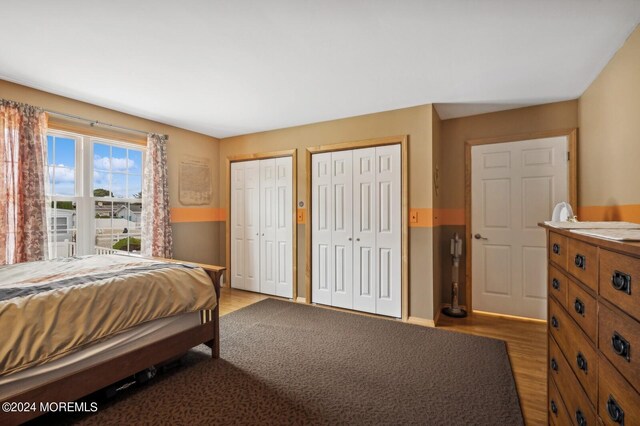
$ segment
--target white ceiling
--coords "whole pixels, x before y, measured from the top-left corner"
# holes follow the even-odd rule
[[[0,51],[0,78],[84,101],[218,137],[224,137],[430,103],[444,103],[437,108],[443,118],[577,98],[586,89],[640,21],[640,0],[323,0],[133,1],[65,0],[60,2],[0,0],[3,18]]]

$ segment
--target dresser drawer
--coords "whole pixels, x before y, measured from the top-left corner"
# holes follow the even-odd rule
[[[601,249],[600,254],[600,274],[599,272],[600,280],[599,289],[600,295],[610,301],[616,306],[625,311],[630,315],[640,320],[640,259],[635,258],[609,251]]]
[[[618,372],[611,365],[607,360],[603,358],[600,363],[601,366],[599,384],[599,389],[598,412],[605,425],[619,425],[624,424],[625,426],[640,425],[640,396]]]
[[[573,321],[567,313],[554,301],[550,299],[549,304],[550,329],[552,335],[564,354],[569,365],[591,402],[595,405],[597,400],[598,355],[596,349],[586,336]]]
[[[548,283],[548,294],[553,296],[565,306],[567,302],[568,288],[568,278],[555,267],[549,264]]]
[[[636,321],[617,310],[611,309],[600,302],[599,311],[599,349],[617,369],[631,384],[635,389],[640,390],[640,324]]]
[[[596,342],[597,322],[597,304],[596,299],[585,290],[578,283],[569,280],[567,309],[570,315],[593,342]]]
[[[567,242],[567,237],[561,235],[554,232],[549,232],[549,259],[551,260],[566,270],[567,268],[568,251]]]
[[[558,390],[552,378],[548,379],[548,412],[549,418],[556,426],[572,424],[571,423],[570,417]]]
[[[581,424],[580,420],[583,419],[587,425],[596,425],[596,414],[588,398],[584,392],[555,341],[551,337],[549,340],[549,375],[553,380],[556,385],[559,392],[562,397],[570,419],[572,424],[579,425]]]
[[[598,268],[597,247],[574,239],[568,239],[568,271],[586,285],[597,292]]]

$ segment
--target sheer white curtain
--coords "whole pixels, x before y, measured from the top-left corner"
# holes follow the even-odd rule
[[[143,203],[142,212],[142,255],[149,256],[172,258],[172,236],[169,203],[167,163],[167,135],[149,134],[147,138],[147,147],[144,167],[142,199]]]

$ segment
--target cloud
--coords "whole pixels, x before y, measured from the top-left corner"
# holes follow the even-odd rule
[[[102,157],[98,155],[94,155],[94,167],[98,169],[117,171],[125,171],[131,169],[135,167],[135,161],[131,159],[121,158],[116,158]]]
[[[51,177],[54,177],[54,181],[56,184],[64,182],[75,182],[75,169],[64,168],[59,166],[55,168],[55,175],[51,167],[49,172]]]

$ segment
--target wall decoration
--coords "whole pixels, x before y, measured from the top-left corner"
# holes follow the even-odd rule
[[[179,177],[179,200],[182,205],[209,205],[212,201],[212,189],[211,168],[208,160],[199,158],[186,157],[180,162]]]

